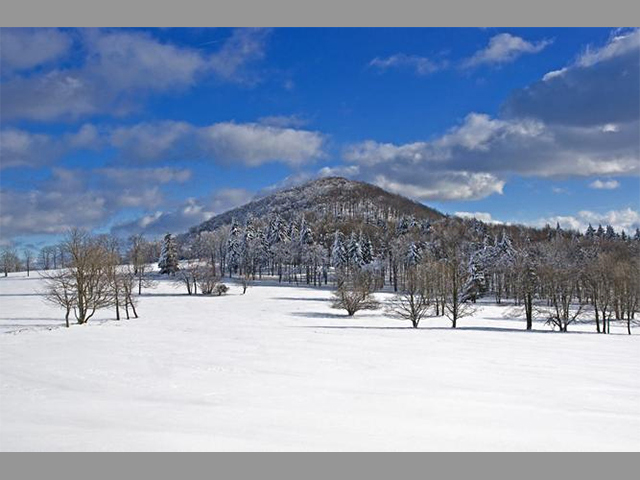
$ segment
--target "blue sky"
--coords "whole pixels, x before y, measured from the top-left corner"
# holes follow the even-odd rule
[[[445,211],[489,220],[537,225],[558,221],[566,227],[583,228],[588,223],[609,223],[629,231],[640,226],[639,95],[640,31],[629,29],[175,29],[135,30],[1,29],[0,161],[2,242],[38,245],[56,240],[67,227],[78,226],[121,234],[178,232],[274,188],[295,184],[323,175],[341,175],[377,184]]]

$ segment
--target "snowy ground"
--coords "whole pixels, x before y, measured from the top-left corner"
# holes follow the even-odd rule
[[[430,319],[417,331],[378,312],[360,312],[352,319],[329,307],[330,290],[283,286],[252,286],[244,297],[237,286],[225,297],[189,297],[166,281],[140,300],[140,319],[116,322],[106,312],[88,325],[61,329],[60,311],[41,302],[41,279],[18,274],[0,280],[0,450],[640,450],[640,335],[600,335],[589,333],[550,333],[547,327],[536,324],[537,332],[523,332],[524,321],[503,319],[508,307],[485,306],[472,318],[463,319],[455,332],[444,319]],[[573,328],[592,331],[592,325]]]

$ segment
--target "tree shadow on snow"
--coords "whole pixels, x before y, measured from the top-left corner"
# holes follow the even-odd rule
[[[290,315],[299,317],[308,318],[328,318],[349,319],[353,319],[370,317],[374,317],[377,315],[373,314],[368,315],[366,314],[360,314],[355,317],[349,317],[346,313],[316,312],[291,312]]]
[[[340,330],[344,329],[347,330],[415,330],[410,325],[406,326],[374,326],[352,325],[337,325],[333,326],[323,325],[314,325],[310,326],[298,326],[297,328],[324,329],[334,330],[332,329]]]
[[[43,296],[43,293],[39,293],[38,292],[34,293],[0,293],[0,297],[19,297],[38,296]]]
[[[271,300],[275,300],[296,301],[312,301],[325,302],[331,300],[330,298],[312,297],[305,298],[295,297],[272,297]]]

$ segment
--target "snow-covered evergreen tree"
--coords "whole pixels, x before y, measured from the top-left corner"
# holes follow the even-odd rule
[[[158,266],[160,270],[160,274],[168,274],[173,275],[179,270],[178,262],[177,247],[174,239],[172,235],[169,233],[164,236]]]
[[[340,231],[337,229],[334,235],[334,240],[332,248],[331,256],[332,264],[335,268],[344,268],[347,264],[347,253],[346,248],[344,242],[344,237]]]
[[[308,223],[305,220],[304,215],[301,219],[299,230],[299,241],[301,245],[311,245],[313,242],[313,235]]]
[[[421,254],[420,250],[418,246],[415,242],[411,242],[408,246],[407,253],[405,259],[407,266],[415,266],[420,262],[421,258]]]
[[[585,237],[589,239],[592,239],[595,235],[595,230],[592,226],[590,222],[585,232]]]
[[[360,232],[360,241],[362,252],[363,264],[367,265],[373,262],[373,246],[369,238]]]
[[[240,227],[234,218],[231,225],[227,246],[228,264],[230,273],[240,265],[242,256],[242,245]]]
[[[352,232],[347,247],[347,254],[349,265],[356,267],[359,267],[363,265],[363,261],[362,248],[355,233],[356,232]]]

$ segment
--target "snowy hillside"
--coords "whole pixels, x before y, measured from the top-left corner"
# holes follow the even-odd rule
[[[640,335],[626,335],[622,326],[612,325],[612,335],[595,335],[593,325],[575,325],[570,333],[553,333],[539,322],[527,333],[523,319],[508,319],[509,307],[485,305],[472,318],[463,318],[455,331],[444,318],[427,318],[416,331],[407,324],[384,316],[381,310],[357,313],[352,319],[329,307],[330,289],[270,284],[253,285],[244,296],[235,284],[227,297],[186,296],[183,287],[163,280],[156,289],[146,291],[139,304],[140,319],[113,321],[111,311],[102,311],[86,325],[63,328],[61,311],[42,302],[42,280],[19,273],[0,279],[0,450],[636,450],[640,449]]]
[[[193,228],[191,232],[209,231],[230,223],[235,220],[242,225],[249,217],[260,218],[270,214],[277,214],[286,219],[296,219],[302,214],[328,215],[334,217],[351,218],[369,215],[373,218],[396,218],[402,215],[411,216],[420,219],[435,220],[444,217],[441,213],[424,205],[386,191],[373,185],[337,177],[326,177],[292,188],[282,190],[219,215]]]

